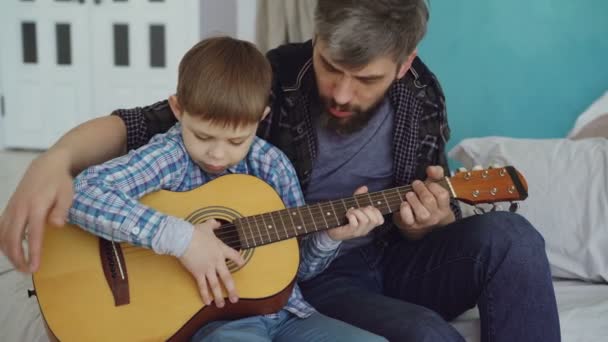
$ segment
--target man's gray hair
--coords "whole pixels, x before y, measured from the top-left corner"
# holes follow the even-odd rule
[[[363,66],[379,56],[389,56],[398,64],[404,63],[414,50],[425,34],[429,15],[426,0],[319,0],[315,12],[315,28],[316,38],[322,40],[326,45],[330,58],[337,63],[352,67],[358,67]]]

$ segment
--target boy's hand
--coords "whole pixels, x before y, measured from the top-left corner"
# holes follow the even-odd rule
[[[68,169],[69,164],[65,156],[58,151],[53,152],[49,151],[36,158],[30,165],[9,201],[0,218],[0,251],[5,254],[13,265],[21,272],[35,272],[39,268],[43,236],[45,225],[48,220],[56,226],[64,226],[73,198],[73,178]],[[27,227],[29,257],[26,260],[22,242],[26,234]]]
[[[196,225],[194,231],[192,239],[185,253],[179,259],[189,272],[193,275],[197,282],[203,301],[206,305],[210,305],[213,300],[215,300],[216,306],[220,308],[224,306],[224,299],[220,282],[221,281],[227,291],[230,302],[235,303],[238,301],[238,295],[230,272],[226,264],[226,259],[230,259],[241,267],[244,263],[242,256],[235,250],[229,247],[216,237],[213,230],[220,227],[220,223],[213,218],[201,224]]]
[[[353,238],[367,235],[374,228],[384,223],[384,218],[380,211],[376,208],[371,206],[355,209],[350,209],[346,214],[349,223],[343,226],[331,229],[327,231],[329,237],[336,241],[348,240]],[[354,195],[362,194],[368,192],[368,188],[366,186],[362,186],[355,191]]]

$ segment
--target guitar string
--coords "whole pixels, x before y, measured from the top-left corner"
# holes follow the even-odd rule
[[[311,217],[309,220],[304,214],[304,220],[300,210],[305,207],[316,207],[321,210],[325,206],[332,207],[332,211],[335,211],[333,203],[341,200],[334,200],[315,204],[254,215],[241,218],[248,220],[248,223],[253,223],[260,232],[258,235],[250,228],[251,234],[247,234],[241,226],[240,230],[244,232],[245,244],[250,245],[252,241],[254,245],[262,245],[290,238],[289,234],[284,235],[277,229],[271,231],[267,229],[259,230],[260,225],[263,227],[267,226],[263,216],[266,215],[272,219],[272,215],[282,218],[289,217],[288,212],[297,211],[300,215],[300,221],[303,226],[313,227],[321,226],[321,229],[312,228],[309,233],[316,232],[329,229],[335,225],[328,225],[320,210],[321,216]],[[358,203],[357,199],[369,201],[371,206],[374,201],[373,196],[381,196],[390,202],[399,200],[400,203],[403,198],[399,191],[401,190],[406,193],[412,189],[411,185],[393,188],[371,193],[360,194],[343,200]],[[243,244],[238,233],[239,228],[235,224],[231,223],[219,228],[215,235],[226,244],[230,246],[238,246]],[[263,243],[257,244],[256,238]],[[335,227],[339,227],[342,222],[339,222]],[[296,233],[293,237],[300,235]]]
[[[300,219],[298,221],[304,226],[311,227],[309,233],[317,232],[326,229],[320,229],[316,230],[312,228],[313,222],[327,229],[327,225],[324,226],[325,219],[319,217],[305,218],[309,215],[302,215],[301,209],[307,206],[302,206],[249,216],[240,218],[248,220],[249,224],[265,227],[265,222],[262,215],[274,215],[278,217],[282,216],[283,218],[290,217],[289,212],[297,211]],[[256,245],[256,238],[263,242],[260,245],[286,239],[291,236],[281,235],[280,230],[267,231],[267,229],[261,230],[268,233],[256,233],[250,228],[251,233],[246,233],[242,225],[240,229],[244,234],[245,240],[245,244],[249,245],[252,241]],[[222,226],[216,230],[216,235],[221,241],[229,246],[243,245],[238,233],[239,229],[235,223],[230,223]],[[382,195],[382,198],[387,198],[388,202],[404,198],[397,191],[397,189],[410,189],[410,186],[405,186],[367,194],[361,194],[342,200],[354,202],[353,204],[357,203],[356,196],[360,199],[370,200],[374,196]],[[321,209],[326,206],[333,207],[329,200],[328,202],[321,202],[317,204],[307,205],[309,207],[317,207]],[[130,253],[130,247],[140,249],[127,243],[123,247],[126,253]],[[393,192],[388,194],[383,194],[383,192],[389,192]],[[319,222],[323,219],[323,223]]]
[[[316,232],[339,226],[343,223],[338,221],[338,225],[328,225],[322,211],[328,209],[335,214],[335,203],[341,200],[333,200],[316,204],[270,212],[242,218],[247,220],[247,223],[253,223],[259,231],[260,223],[263,227],[267,226],[265,221],[263,215],[269,216],[272,220],[274,214],[279,219],[288,218],[292,219],[292,216],[288,214],[295,211],[299,214],[299,221],[304,226],[310,227],[310,232]],[[406,193],[412,189],[412,185],[407,185],[376,192],[356,195],[347,199],[343,199],[343,201],[354,201],[356,204],[358,199],[370,201],[370,205],[377,207],[382,206],[382,204],[377,204],[377,199],[386,206],[402,202],[404,197],[401,192]],[[247,232],[241,226],[241,230],[245,235],[245,243],[249,245],[252,239],[255,246],[257,237],[264,244],[274,242],[276,236],[280,240],[290,238],[289,234],[285,235],[281,234],[279,229],[274,230],[262,229],[258,235],[250,228],[251,233],[247,237]],[[312,208],[319,211],[319,215],[310,219],[304,214],[303,216],[301,210],[305,207]],[[227,240],[231,243],[242,242],[237,235],[236,240]],[[446,187],[448,183],[443,179],[437,182]],[[218,233],[217,236],[227,238],[227,235]],[[318,229],[312,228],[311,223],[313,227],[321,226],[323,229]],[[372,198],[375,196],[383,196],[380,198]],[[290,227],[292,232],[294,227]],[[293,236],[301,235],[297,233]],[[348,224],[347,220],[344,224]]]
[[[255,225],[258,231],[260,226],[265,227],[267,222],[263,216],[267,216],[272,220],[275,218],[282,221],[293,221],[293,216],[288,214],[296,212],[300,215],[298,220],[303,226],[314,227],[321,226],[321,229],[313,228],[309,232],[314,232],[340,226],[348,223],[346,216],[343,216],[343,220],[335,223],[328,224],[326,219],[322,212],[329,208],[328,213],[334,213],[328,216],[337,218],[336,212],[342,212],[335,209],[335,202],[340,200],[318,203],[318,205],[308,205],[318,211],[318,216],[307,218],[308,215],[302,214],[301,209],[304,207],[293,208],[245,217],[247,223]],[[275,229],[271,230],[265,229],[261,230],[259,234],[256,234],[253,229],[249,228],[250,234],[245,230],[242,224],[240,230],[245,236],[245,244],[250,245],[252,241],[255,246],[257,243],[256,238],[262,242],[260,245],[282,240],[299,235],[297,232],[292,236],[281,233],[280,229]],[[369,201],[370,205],[381,206],[383,204],[393,211],[390,205],[402,202],[403,196],[397,190],[401,188],[392,188],[384,191],[366,194],[361,194],[355,197]],[[234,225],[231,226],[225,226],[222,232],[218,232],[216,236],[229,245],[242,244],[238,234],[239,228]],[[357,199],[353,197],[348,199],[343,200],[343,204],[349,201],[356,205]],[[407,190],[411,187],[400,187]],[[290,227],[290,231],[293,231],[294,227]],[[348,211],[344,210],[344,214]]]
[[[375,192],[356,195],[346,199],[328,201],[306,206],[291,208],[239,218],[247,221],[250,225],[250,235],[246,231],[242,225],[240,229],[244,234],[245,244],[250,245],[253,239],[253,244],[256,245],[256,237],[264,244],[275,242],[275,236],[282,240],[290,238],[289,234],[282,236],[279,229],[270,231],[267,229],[263,230],[265,233],[256,234],[251,227],[252,222],[259,231],[259,224],[265,225],[264,215],[268,216],[272,219],[274,215],[282,221],[284,218],[289,217],[288,222],[293,220],[292,216],[284,214],[295,211],[299,213],[299,222],[304,226],[311,227],[309,233],[316,232],[327,229],[333,226],[327,224],[323,227],[319,219],[320,216],[307,218],[301,214],[301,209],[306,207],[319,209],[319,214],[323,216],[324,206],[330,207],[337,219],[336,212],[334,208],[335,202],[353,201],[358,204],[358,199],[370,200],[370,206],[376,201],[372,197],[381,195],[385,200],[384,205],[389,206],[390,202],[398,200],[403,202],[403,197],[401,192],[406,193],[414,188],[410,185],[402,186]],[[243,245],[239,233],[239,228],[235,223],[230,223],[219,228],[216,236],[225,243],[230,246],[238,246]],[[445,178],[436,182],[447,188],[447,182]],[[317,229],[312,228],[311,223],[316,227],[318,222],[323,228]],[[137,248],[126,243],[123,247],[128,246]],[[337,227],[344,221],[339,221]],[[326,222],[325,217],[320,217]],[[293,237],[300,235],[296,233]]]

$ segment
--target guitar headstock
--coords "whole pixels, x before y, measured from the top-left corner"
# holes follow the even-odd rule
[[[448,179],[451,190],[455,198],[469,204],[474,205],[484,203],[490,203],[510,201],[520,201],[526,199],[528,195],[528,188],[526,180],[521,173],[511,166],[504,167],[471,171],[466,171],[458,173]]]

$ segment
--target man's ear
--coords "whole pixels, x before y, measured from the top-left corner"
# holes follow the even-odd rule
[[[171,109],[174,115],[178,121],[182,121],[181,120],[183,114],[183,111],[181,106],[176,95],[171,95],[168,100]]]
[[[270,107],[268,106],[266,106],[264,110],[263,114],[260,120],[261,121],[263,121],[267,116],[270,112]]]
[[[417,56],[417,47],[408,57],[406,61],[402,64],[399,70],[397,75],[397,79],[400,79],[404,77],[407,72],[411,67],[412,64],[414,60]]]

